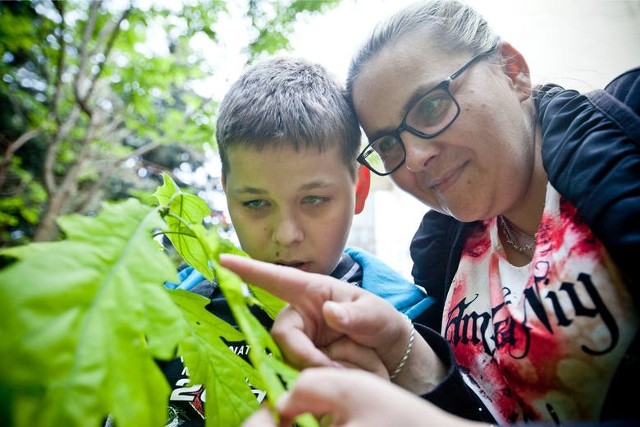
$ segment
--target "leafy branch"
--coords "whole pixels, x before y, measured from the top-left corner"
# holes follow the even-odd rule
[[[259,406],[250,386],[267,390],[267,398],[275,401],[297,375],[297,371],[285,364],[276,343],[249,310],[250,305],[258,304],[273,317],[285,303],[264,292],[249,292],[253,288],[218,263],[221,252],[243,253],[212,229],[203,227],[203,219],[209,212],[205,202],[194,195],[182,193],[166,174],[163,183],[154,194],[158,206],[149,206],[135,199],[106,204],[96,217],[73,215],[59,217],[58,224],[66,237],[63,241],[33,243],[2,251],[3,259],[12,261],[0,271],[0,311],[4,316],[0,346],[0,387],[2,424],[20,426],[99,426],[109,416],[120,426],[163,426],[166,420],[170,387],[156,362],[181,356],[193,383],[204,384],[207,392],[206,425],[238,425]],[[221,287],[241,332],[204,309],[209,299],[181,290],[168,289],[163,283],[177,280],[176,267],[154,235],[165,232],[183,260]],[[223,340],[236,341],[245,338],[250,346],[249,364],[229,349]],[[315,418],[300,417],[299,425],[316,425]]]

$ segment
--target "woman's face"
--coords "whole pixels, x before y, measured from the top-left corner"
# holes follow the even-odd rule
[[[481,58],[450,83],[450,90],[460,106],[460,114],[448,129],[432,139],[423,139],[404,130],[400,135],[406,151],[406,162],[390,176],[399,187],[434,209],[466,222],[491,217],[510,208],[526,196],[533,171],[533,135],[527,124],[525,102],[529,97],[530,90],[527,71],[525,83],[505,72],[503,68]],[[398,127],[407,110],[407,104],[442,82],[471,58],[471,54],[460,52],[447,54],[428,45],[420,35],[406,37],[384,49],[368,62],[353,86],[353,98],[359,120],[368,137],[394,131]]]

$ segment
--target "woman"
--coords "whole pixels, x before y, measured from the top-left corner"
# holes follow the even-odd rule
[[[552,85],[532,88],[527,62],[517,50],[494,34],[479,14],[461,2],[444,0],[417,4],[402,10],[378,27],[352,61],[347,84],[350,99],[370,143],[358,159],[378,175],[388,175],[401,188],[430,207],[411,245],[414,279],[441,302],[427,325],[408,327],[402,318],[376,299],[353,292],[346,295],[323,279],[277,269],[273,270],[244,260],[225,259],[226,264],[246,279],[291,302],[271,331],[287,356],[297,367],[336,366],[335,360],[344,360],[345,346],[373,348],[395,384],[435,404],[446,413],[370,375],[324,368],[304,371],[291,394],[277,405],[284,421],[303,411],[330,415],[335,424],[370,422],[384,426],[384,419],[409,424],[433,420],[464,422],[474,420],[505,424],[535,421],[552,423],[589,422],[640,418],[627,391],[638,379],[638,272],[634,267],[640,247],[640,68],[624,74],[603,90],[584,95]],[[375,398],[356,396],[359,387],[377,391]],[[307,295],[320,285],[312,304],[292,294]],[[372,362],[359,364],[353,355],[347,362],[364,368]]]

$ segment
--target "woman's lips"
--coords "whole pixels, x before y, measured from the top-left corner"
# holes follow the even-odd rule
[[[442,175],[441,178],[431,182],[430,187],[441,194],[445,192],[456,183],[462,172],[466,163],[466,162],[461,165],[457,167],[451,169]]]

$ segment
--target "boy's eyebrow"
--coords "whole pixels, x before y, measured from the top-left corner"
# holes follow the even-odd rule
[[[306,191],[333,187],[334,183],[322,180],[319,180],[304,184],[299,188],[299,191]],[[235,195],[236,194],[263,195],[269,192],[261,188],[246,186],[237,188],[232,191]]]
[[[319,181],[315,181],[305,184],[299,188],[302,190],[310,190],[317,189],[326,188],[334,186],[335,185],[331,182],[326,181],[322,180],[317,180]]]
[[[241,187],[233,190],[232,192],[238,194],[254,194],[258,195],[267,193],[268,192],[262,189],[248,186],[244,186],[246,187]]]

